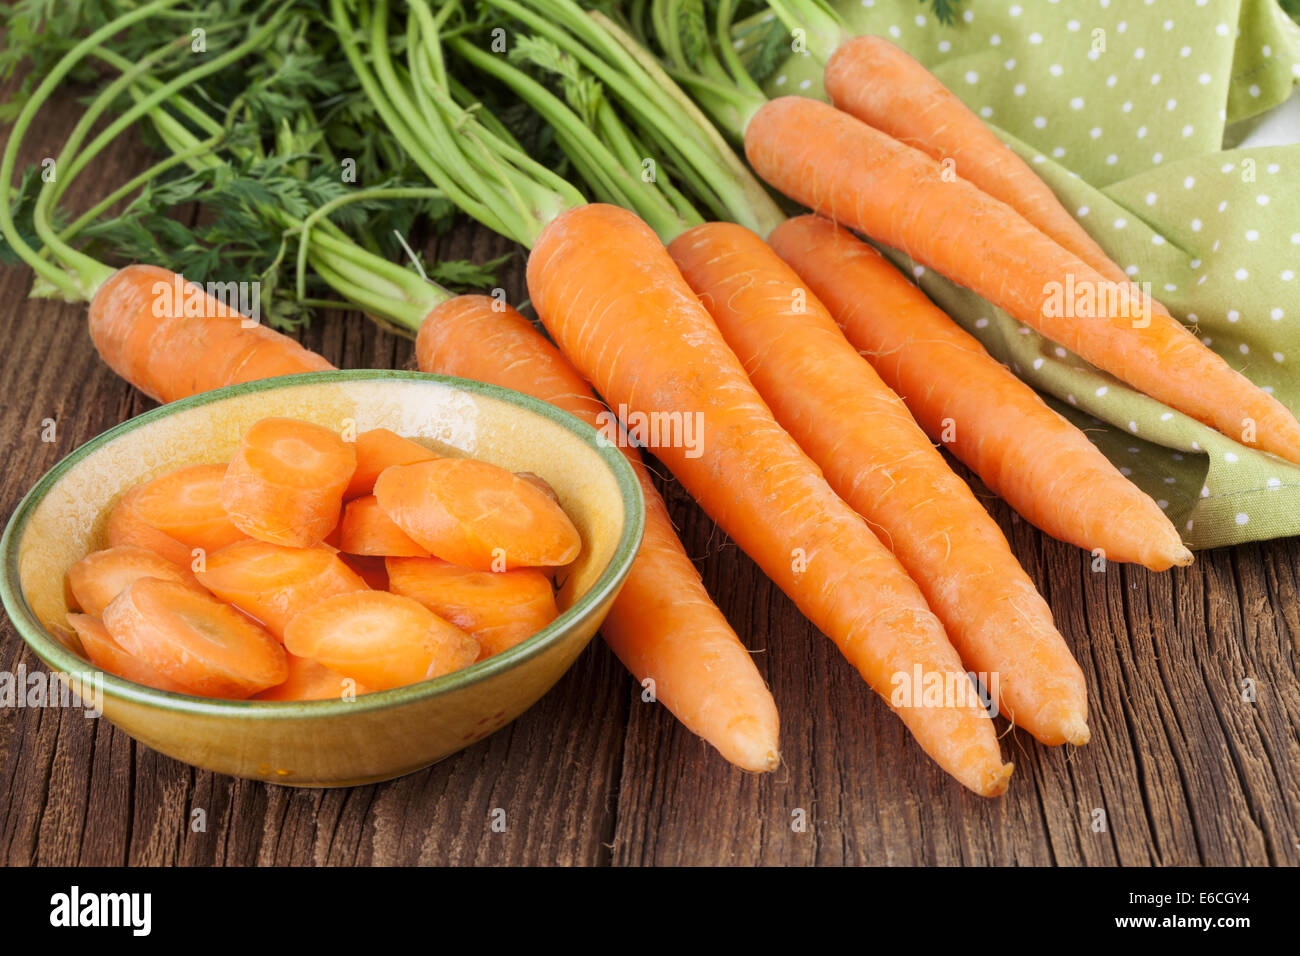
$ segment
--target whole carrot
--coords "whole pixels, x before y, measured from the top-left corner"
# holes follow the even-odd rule
[[[625,584],[600,630],[606,641],[638,681],[653,680],[654,694],[687,728],[705,739],[731,762],[749,771],[771,771],[778,765],[779,719],[775,703],[746,648],[709,597],[697,571],[675,533],[668,511],[637,451],[623,446],[640,482],[646,506],[646,527],[639,551]],[[460,376],[512,388],[553,404],[598,428],[609,412],[560,352],[516,310],[485,296],[462,295],[433,309],[420,329],[415,350],[420,370]]]
[[[634,414],[696,416],[703,426],[696,454],[682,443],[662,444],[655,452],[710,515],[834,642],[873,688],[886,698],[923,748],[948,772],[976,793],[993,796],[1004,791],[1013,766],[1002,762],[991,719],[975,697],[959,658],[914,582],[867,526],[828,486],[817,467],[773,418],[741,366],[651,230],[635,214],[594,203],[562,213],[543,231],[529,259],[527,275],[532,302],[561,349],[602,394]],[[907,695],[916,674],[952,689],[940,702]]]
[[[1124,477],[1082,432],[1047,406],[1033,390],[992,357],[871,246],[818,215],[789,219],[770,235],[771,246],[789,264],[829,310],[851,344],[859,349],[933,440],[942,442],[1015,510],[1049,534],[1091,551],[1100,549],[1107,559],[1141,564],[1157,572],[1193,561],[1174,527],[1154,501]]]
[[[1023,219],[1016,211],[961,178],[948,178],[935,160],[827,104],[801,97],[782,97],[760,107],[746,130],[746,152],[758,173],[779,190],[819,212],[898,249],[980,295],[1038,331],[1147,394],[1243,443],[1300,463],[1300,422],[1279,402],[1230,367],[1176,320],[1152,311],[1148,316],[1120,314],[1126,310],[1098,308],[1055,310],[1045,308],[1052,290],[1070,286],[1104,292],[1109,281]]]
[[[826,308],[767,244],[751,231],[735,224],[709,223],[686,232],[667,247],[685,278],[700,298],[778,421],[823,470],[832,489],[864,516],[918,584],[969,670],[982,675],[990,693],[999,695],[1002,712],[1046,744],[1088,742],[1086,687],[1083,675],[1052,620],[1051,611],[1011,551],[1001,531],[963,481],[954,474],[897,397],[847,341]]]
[[[89,306],[89,324],[92,340],[106,363],[119,375],[157,401],[167,402],[227,385],[274,376],[335,368],[326,359],[272,329],[253,323],[169,270],[137,263],[114,272],[98,289]],[[197,307],[186,308],[186,300],[197,302]]]

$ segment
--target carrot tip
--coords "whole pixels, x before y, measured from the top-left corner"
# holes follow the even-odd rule
[[[1194,555],[1187,547],[1182,547],[1173,553],[1173,566],[1186,567],[1194,563]]]
[[[1008,762],[997,770],[990,773],[983,787],[976,791],[979,795],[987,797],[994,797],[1002,795],[1008,788],[1010,778],[1014,769],[1014,762]]]
[[[1065,741],[1070,744],[1077,746],[1081,746],[1087,744],[1090,740],[1091,735],[1090,730],[1084,720],[1080,718],[1077,722],[1067,727],[1065,731]]]

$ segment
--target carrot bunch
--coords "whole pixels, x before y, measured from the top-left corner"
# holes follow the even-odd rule
[[[108,548],[89,554],[68,570],[68,592],[78,611],[67,616],[89,660],[107,672],[159,689],[208,697],[301,700],[348,697],[440,676],[511,648],[549,624],[559,613],[549,571],[572,562],[582,548],[579,534],[541,478],[517,476],[485,462],[444,456],[382,428],[361,434],[353,444],[323,426],[281,417],[256,422],[244,434],[230,462],[185,467],[128,489],[108,517]],[[382,588],[371,587],[358,560],[389,561]],[[344,540],[337,548],[327,542],[337,531]],[[454,563],[466,557],[477,567]]]

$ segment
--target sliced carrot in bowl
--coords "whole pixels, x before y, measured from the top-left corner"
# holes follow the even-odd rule
[[[147,577],[164,579],[197,586],[194,575],[186,569],[150,550],[132,546],[121,546],[93,552],[73,565],[68,571],[68,584],[78,607],[91,617],[100,618],[109,603],[136,580]]]
[[[137,580],[110,603],[104,613],[103,624],[114,640],[126,651],[148,663],[166,677],[211,697],[242,698],[285,681],[288,673],[284,650],[272,636],[236,609],[181,583],[150,578]]]
[[[382,591],[365,591],[331,597],[295,617],[285,630],[285,647],[293,654],[306,657],[377,690],[403,686],[454,671],[476,661],[480,648],[474,639],[412,599]]]
[[[498,571],[521,567],[562,566],[576,560],[581,548],[580,535],[562,508],[535,484],[495,465],[472,459],[444,459],[388,468],[376,479],[375,494],[381,509],[408,535],[430,553],[452,563],[482,571]]]
[[[145,661],[129,653],[114,640],[100,620],[87,614],[67,614],[67,620],[76,632],[90,662],[102,670],[136,683],[166,691],[195,695],[194,691],[163,675]]]

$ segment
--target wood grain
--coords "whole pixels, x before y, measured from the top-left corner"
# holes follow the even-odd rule
[[[1018,766],[1009,794],[992,802],[970,795],[938,771],[831,645],[671,481],[663,483],[670,509],[717,602],[752,650],[782,709],[784,765],[763,778],[737,772],[651,702],[598,641],[550,694],[512,726],[438,765],[387,784],[332,791],[295,790],[216,776],[157,755],[107,724],[63,709],[0,708],[0,861],[6,864],[329,865],[410,864],[916,864],[1129,865],[1300,864],[1300,684],[1295,670],[1300,628],[1300,547],[1294,539],[1201,554],[1193,567],[1160,575],[1116,565],[1095,573],[1082,552],[1045,537],[980,489],[1024,565],[1047,597],[1089,680],[1093,743],[1082,749],[1047,749],[1008,729],[1003,746]],[[25,299],[31,272],[5,267],[0,281],[9,322],[0,361],[0,511],[6,518],[41,473],[87,439],[151,405],[99,363],[85,331],[83,306]],[[321,314],[302,339],[343,367],[410,367],[411,345],[353,313]],[[73,206],[138,167],[141,151],[124,142],[69,194]],[[433,253],[487,259],[511,248],[484,230],[466,224],[431,246]],[[55,108],[35,132],[22,162],[51,154],[72,123],[70,110]],[[0,628],[0,671],[39,666],[7,621]],[[525,299],[520,254],[503,276],[511,302]],[[40,440],[46,419],[56,422],[54,442]],[[1241,698],[1246,678],[1255,681],[1256,701]],[[490,827],[496,810],[506,811],[503,833]]]

